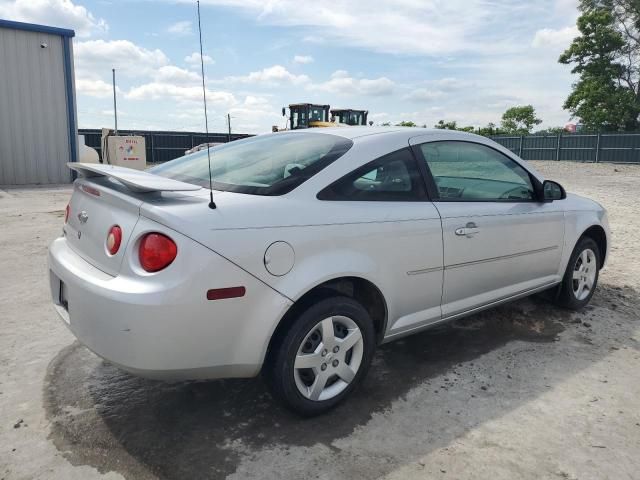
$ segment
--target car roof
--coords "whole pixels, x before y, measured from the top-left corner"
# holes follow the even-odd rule
[[[376,135],[410,140],[409,139],[415,137],[436,134],[454,139],[478,137],[479,136],[470,133],[452,130],[432,129],[417,127],[381,127],[359,126],[350,126],[348,127],[339,127],[317,128],[294,130],[287,132],[300,132],[326,134],[334,135],[353,140],[362,137],[366,137]]]

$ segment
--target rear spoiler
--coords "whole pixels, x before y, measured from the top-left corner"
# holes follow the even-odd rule
[[[201,190],[200,186],[195,185],[163,177],[146,172],[118,166],[102,164],[72,163],[66,163],[69,168],[77,172],[83,177],[110,177],[115,179],[134,192],[143,193],[165,191],[190,191]]]

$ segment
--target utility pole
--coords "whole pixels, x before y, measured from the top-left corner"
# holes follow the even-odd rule
[[[227,114],[228,132],[228,142],[231,142],[231,117],[229,113]]]
[[[115,69],[112,69],[112,73],[113,95],[114,114],[115,124],[115,129],[114,133],[117,135],[118,131],[117,114],[116,92],[116,84]]]

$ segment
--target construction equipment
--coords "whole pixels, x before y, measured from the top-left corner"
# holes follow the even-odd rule
[[[331,117],[331,121],[337,123],[352,126],[367,126],[367,117],[369,112],[367,110],[347,109],[330,109]]]
[[[290,104],[289,107],[290,114],[287,128],[291,130],[323,126],[330,126],[329,113],[330,105],[325,105],[306,103],[302,103],[298,104]],[[286,108],[283,106],[282,111],[283,116],[286,116]]]
[[[330,105],[303,103],[289,104],[289,115],[286,130],[303,129],[317,127],[365,126],[367,125],[367,117],[369,112],[367,110],[349,109],[330,109]],[[282,115],[286,118],[286,107],[282,107]],[[272,126],[272,131],[276,132],[280,129],[276,126]]]

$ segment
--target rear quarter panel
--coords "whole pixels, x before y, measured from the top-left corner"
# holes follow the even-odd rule
[[[414,315],[416,321],[426,321],[440,317],[442,250],[441,223],[437,212],[430,202],[393,203],[380,202],[324,202],[313,200],[314,205],[297,205],[314,211],[313,223],[265,228],[221,229],[212,231],[206,245],[257,277],[294,302],[314,287],[328,280],[349,276],[360,277],[376,285],[386,299],[388,314],[388,332],[398,320],[400,326],[412,324]],[[289,273],[280,276],[272,275],[265,266],[265,250],[275,241],[285,241],[293,247],[295,258],[294,266]],[[418,270],[428,270],[420,274],[408,274]]]

